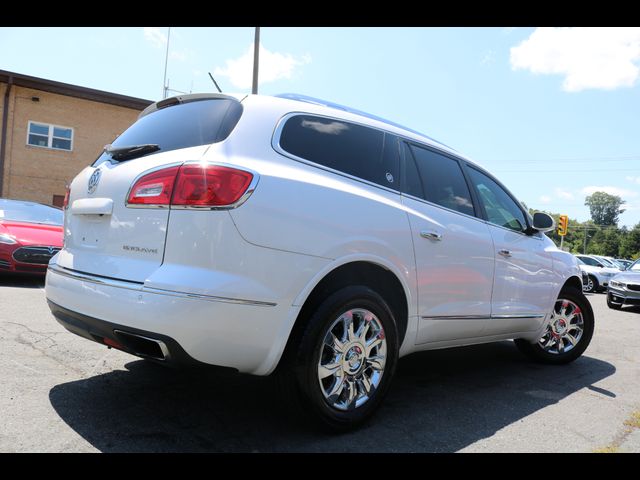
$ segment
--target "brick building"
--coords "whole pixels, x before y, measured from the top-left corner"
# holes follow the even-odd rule
[[[95,160],[104,145],[109,143],[137,119],[138,115],[151,101],[0,70],[0,197],[28,200],[61,206],[66,186],[78,172]]]

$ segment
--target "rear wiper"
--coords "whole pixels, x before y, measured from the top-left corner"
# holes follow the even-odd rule
[[[113,160],[122,161],[139,157],[149,153],[157,151],[161,149],[158,144],[146,144],[117,147],[113,147],[109,144],[104,147],[104,152],[110,155]]]

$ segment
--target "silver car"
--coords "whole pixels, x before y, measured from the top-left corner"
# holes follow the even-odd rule
[[[609,282],[607,294],[607,305],[613,309],[620,309],[624,306],[633,305],[640,306],[640,259],[634,262],[627,270],[616,275]]]

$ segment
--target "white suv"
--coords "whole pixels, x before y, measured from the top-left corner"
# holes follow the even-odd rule
[[[582,293],[581,273],[573,256],[560,250],[541,232],[553,229],[553,220],[542,212],[530,217],[511,193],[486,171],[452,149],[414,131],[355,110],[306,97],[290,95],[277,97],[206,94],[174,97],[153,104],[89,166],[72,181],[66,206],[64,249],[50,261],[45,291],[52,313],[69,331],[105,345],[166,364],[217,365],[260,376],[276,373],[297,403],[323,424],[338,430],[358,425],[374,412],[389,389],[398,358],[416,351],[512,339],[526,355],[547,363],[566,363],[580,356],[591,340],[594,324],[592,309]]]

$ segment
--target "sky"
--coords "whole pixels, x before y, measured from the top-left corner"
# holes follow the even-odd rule
[[[640,222],[640,28],[377,28],[263,27],[261,31],[259,94],[299,93],[340,103],[395,121],[445,143],[487,168],[529,207],[565,214],[582,222],[590,218],[584,197],[598,190],[621,196],[627,202],[619,223],[630,227]],[[4,27],[0,29],[0,69],[152,100],[162,99],[166,48],[169,35],[169,57],[166,67],[170,93],[216,91],[208,75],[210,71],[224,92],[251,92],[254,27],[204,27],[50,28]]]

